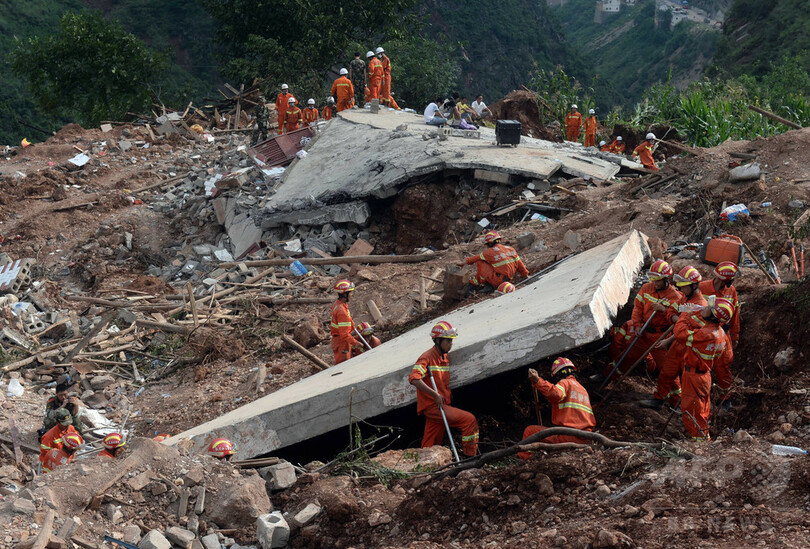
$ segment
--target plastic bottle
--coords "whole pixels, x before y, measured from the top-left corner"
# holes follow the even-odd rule
[[[772,454],[785,456],[792,455],[806,455],[807,451],[803,450],[800,448],[792,446],[787,446],[774,444],[772,448]]]
[[[299,260],[295,260],[290,266],[290,271],[297,276],[302,276],[308,273],[307,269]]]

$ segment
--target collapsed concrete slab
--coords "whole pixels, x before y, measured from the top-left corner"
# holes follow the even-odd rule
[[[465,170],[483,170],[541,180],[546,179],[559,170],[574,176],[601,180],[610,178],[620,170],[619,166],[596,155],[580,146],[556,143],[524,137],[517,148],[496,146],[494,130],[481,128],[481,139],[475,140],[453,137],[438,138],[436,128],[425,125],[422,116],[402,112],[382,111],[375,115],[365,110],[348,110],[343,112],[320,133],[305,158],[298,161],[286,172],[275,193],[265,205],[265,214],[311,209],[327,204],[393,196],[401,186],[416,177],[448,169]]]
[[[465,307],[443,317],[460,330],[451,353],[451,387],[458,388],[598,340],[609,329],[618,309],[627,302],[636,274],[650,254],[645,235],[635,231],[575,256],[516,292]],[[416,358],[430,347],[429,334],[433,320],[341,365],[319,373],[172,438],[166,443],[173,444],[190,437],[195,450],[202,451],[215,437],[226,437],[233,441],[245,458],[268,453],[347,425],[350,400],[354,417],[368,418],[414,403],[417,394],[407,379]]]

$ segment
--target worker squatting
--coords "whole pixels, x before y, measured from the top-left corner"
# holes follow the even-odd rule
[[[356,53],[348,68],[341,68],[338,76],[331,88],[331,93],[322,109],[317,109],[315,98],[309,98],[305,108],[300,108],[298,101],[291,92],[288,84],[283,84],[275,102],[279,135],[293,131],[321,120],[330,121],[335,113],[355,107],[359,108],[374,99],[378,100],[383,106],[400,110],[391,90],[391,62],[383,47],[377,47],[376,52],[368,51],[366,55],[368,66],[360,57],[360,52]],[[267,139],[270,113],[265,97],[261,95],[255,113],[256,127],[251,138],[252,144]]]

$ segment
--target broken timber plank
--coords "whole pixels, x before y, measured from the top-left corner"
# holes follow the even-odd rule
[[[329,368],[327,364],[315,355],[305,348],[296,342],[291,338],[285,334],[280,334],[283,341],[292,347],[297,351],[306,357],[312,362],[321,370],[325,370]]]
[[[789,120],[783,118],[770,112],[752,105],[749,105],[749,109],[775,121],[789,127],[793,129],[802,129],[802,126],[796,123]]]
[[[118,312],[117,310],[111,310],[104,313],[100,320],[88,333],[67,355],[63,361],[64,363],[68,363],[102,330],[117,316]]]

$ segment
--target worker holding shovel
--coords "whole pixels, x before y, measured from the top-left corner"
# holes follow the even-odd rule
[[[446,432],[457,461],[458,457],[450,431],[450,427],[462,429],[462,451],[465,456],[476,456],[479,434],[477,420],[473,414],[451,406],[451,392],[449,386],[449,361],[447,353],[452,349],[453,340],[459,335],[449,322],[440,321],[430,330],[434,346],[420,356],[409,375],[409,381],[417,390],[417,413],[426,417],[426,423],[421,448],[442,444]]]

